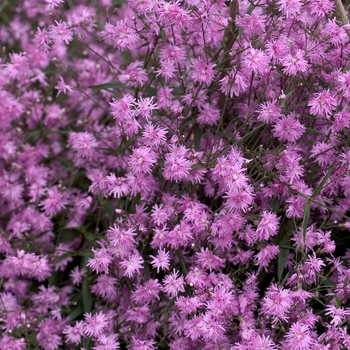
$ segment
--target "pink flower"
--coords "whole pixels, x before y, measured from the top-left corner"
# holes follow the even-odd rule
[[[135,112],[136,115],[140,115],[148,121],[149,121],[150,116],[151,118],[152,111],[158,109],[157,105],[155,104],[153,104],[153,97],[149,98],[144,98],[144,100],[141,96],[135,104],[136,109]]]
[[[95,154],[95,150],[94,150],[98,145],[98,143],[96,139],[91,133],[87,132],[70,132],[69,137],[68,144],[77,152],[77,156],[83,158],[92,159],[92,158]]]
[[[132,172],[136,174],[141,173],[141,174],[150,173],[152,169],[152,166],[156,163],[157,157],[155,153],[149,148],[147,147],[141,146],[141,147],[133,149],[133,153],[130,157],[128,163],[129,167]]]
[[[107,326],[107,319],[106,315],[102,313],[102,311],[93,315],[90,313],[85,313],[84,315],[85,319],[84,328],[84,334],[89,337],[93,337],[92,336],[96,337],[100,335],[105,327]]]
[[[331,1],[327,0],[315,0],[310,8],[310,10],[311,14],[315,14],[318,18],[322,18],[326,15],[331,12],[334,7],[334,5]]]
[[[278,100],[272,100],[274,101],[269,102],[271,101],[265,102],[266,103],[260,105],[260,110],[258,111],[259,115],[258,116],[258,120],[262,120],[266,123],[272,123],[277,121],[281,116],[281,108],[278,104]]]
[[[251,48],[250,48],[243,57],[242,64],[243,69],[247,69],[249,71],[253,71],[256,75],[261,75],[268,72],[269,70],[269,63],[270,61],[267,55],[262,51],[257,49]]]
[[[217,65],[213,64],[206,63],[200,60],[195,60],[192,65],[193,67],[192,78],[195,82],[204,83],[209,86],[214,77],[215,73],[216,72],[212,69]]]
[[[149,123],[144,127],[142,135],[142,140],[146,145],[147,146],[153,148],[158,148],[158,147],[166,142],[166,135],[168,132],[167,130],[158,126]]]
[[[128,194],[129,192],[129,187],[124,177],[116,177],[115,174],[111,173],[108,177],[107,175],[106,178],[108,185],[108,193],[109,195],[113,195],[114,198],[119,198]]]
[[[209,269],[210,271],[213,270],[221,268],[225,266],[225,260],[220,258],[212,253],[208,248],[203,249],[205,248],[202,247],[200,252],[196,252],[196,261],[199,265],[201,267],[204,269]]]
[[[111,114],[115,119],[118,124],[120,124],[127,120],[135,115],[134,106],[135,108],[135,98],[133,98],[130,94],[126,94],[123,98],[118,100],[114,98],[113,98],[111,103],[110,101],[110,106]]]
[[[187,150],[182,146],[174,146],[170,153],[166,154],[165,158],[163,174],[164,178],[168,180],[175,181],[179,181],[184,179],[188,175],[191,168],[192,164],[187,158],[186,160]]]
[[[226,199],[225,208],[226,206],[229,211],[237,212],[235,211],[240,211],[245,212],[249,209],[253,202],[255,196],[253,192],[253,188],[251,186],[247,186],[247,187],[243,189],[239,189],[235,188],[230,189],[224,197]]]
[[[130,350],[154,350],[156,349],[154,345],[155,345],[155,341],[151,340],[142,340],[133,335],[132,338],[130,346]]]
[[[125,269],[124,274],[124,276],[126,276],[130,278],[134,275],[140,272],[140,271],[143,267],[143,265],[142,265],[144,261],[142,257],[138,254],[137,255],[136,253],[129,257],[130,258],[124,259],[121,263],[120,261],[120,266]]]
[[[232,99],[233,95],[238,96],[243,93],[247,90],[249,86],[249,82],[246,76],[242,73],[233,69],[232,71],[228,72],[224,78],[220,80],[220,91],[225,94],[231,97]]]
[[[177,70],[175,67],[175,65],[174,61],[167,59],[165,59],[160,61],[160,67],[159,69],[154,71],[155,72],[157,77],[160,76],[164,77],[166,82],[175,77],[175,74]]]
[[[347,310],[342,307],[335,307],[337,306],[330,304],[332,305],[327,305],[325,314],[331,317],[332,319],[330,322],[330,324],[336,326],[336,327],[342,323],[345,319],[347,317],[350,315],[350,311],[349,309]]]
[[[304,52],[301,50],[297,50],[297,51],[294,55],[290,54],[289,54],[282,59],[280,60],[284,67],[283,70],[284,73],[291,76],[296,76],[298,72],[306,72],[308,68],[308,64],[304,57]]]
[[[87,265],[88,266],[94,271],[98,273],[101,272],[108,274],[108,269],[109,265],[112,261],[112,259],[108,251],[105,247],[101,247],[103,248],[97,249],[93,248],[91,249],[94,254],[94,258],[89,258]]]
[[[42,202],[38,205],[44,209],[46,215],[51,217],[57,214],[63,209],[66,207],[67,201],[64,194],[58,190],[57,186],[53,186],[55,187],[48,188],[46,192],[47,194],[47,198],[42,201]]]
[[[161,285],[158,281],[154,279],[150,279],[142,286],[138,286],[134,292],[132,294],[132,299],[141,304],[148,303],[154,300],[155,299],[159,300],[160,299],[159,294],[162,290],[162,286]]]
[[[55,8],[60,6],[63,2],[64,4],[64,0],[45,0],[46,4],[47,4],[46,7],[47,10],[51,10]]]
[[[336,107],[337,106],[337,102],[336,98],[332,95],[328,89],[327,90],[323,90],[322,92],[316,94],[314,98],[310,100],[308,104],[311,108],[310,109],[310,113],[317,116],[321,117],[325,117],[328,119]]]
[[[196,296],[192,297],[187,297],[181,296],[179,297],[178,297],[175,303],[175,304],[179,309],[181,314],[187,315],[193,313],[197,312],[196,311],[202,304],[199,297]]]
[[[133,28],[131,23],[130,22],[129,24],[127,20],[121,20],[123,21],[118,21],[116,25],[113,29],[112,35],[111,35],[115,48],[122,50],[132,48],[133,45],[137,43],[138,39],[138,35]]]
[[[323,32],[325,36],[329,37],[329,41],[334,45],[336,46],[340,46],[345,45],[348,41],[349,39],[346,32],[344,28],[339,25],[336,21],[336,19],[328,19],[328,23],[325,27]]]
[[[59,81],[55,87],[58,91],[57,97],[62,91],[65,95],[67,92],[68,91],[72,91],[72,87],[66,84],[65,84],[64,80],[62,76],[60,76]]]
[[[163,281],[164,286],[163,288],[165,293],[171,298],[172,298],[176,297],[179,292],[184,292],[185,290],[184,286],[185,282],[183,277],[179,276],[179,272],[174,269],[172,274],[166,276]]]
[[[197,118],[198,124],[202,126],[207,125],[212,126],[217,124],[217,123],[220,119],[221,113],[220,115],[220,110],[213,105],[212,105],[208,103],[204,103],[199,109],[200,109],[200,113],[199,113]]]
[[[252,35],[259,35],[263,33],[265,29],[265,21],[264,17],[256,13],[252,13],[250,16],[250,14],[246,14],[242,17],[236,17],[236,24],[244,30],[244,34],[248,37]]]
[[[343,73],[338,76],[338,82],[339,80],[341,90],[343,91],[344,97],[349,98],[350,96],[350,71],[345,72],[347,73]]]
[[[225,329],[221,323],[217,321],[209,311],[202,316],[200,317],[200,321],[198,325],[198,329],[200,333],[204,340],[209,340],[215,342],[220,342],[220,340],[224,340]]]
[[[260,252],[256,255],[255,264],[255,265],[259,266],[259,270],[263,269],[267,270],[271,262],[274,258],[276,258],[280,251],[279,247],[275,245],[268,245],[260,250]]]
[[[66,326],[63,331],[63,334],[65,334],[67,341],[67,342],[75,344],[79,344],[81,341],[82,337],[84,334],[84,326],[85,326],[83,321],[77,321],[75,325],[73,326]]]
[[[310,330],[307,326],[302,324],[298,321],[292,324],[287,333],[285,337],[286,341],[286,345],[291,349],[296,350],[309,350],[314,342],[314,339],[312,338],[310,334]]]
[[[92,349],[93,350],[118,350],[120,346],[120,344],[118,340],[118,335],[116,334],[102,334],[97,337],[97,341],[95,345]]]
[[[257,335],[257,336],[253,338],[253,345],[255,350],[277,350],[278,348],[276,344],[273,341],[270,336],[261,335]]]
[[[293,302],[292,297],[290,291],[277,286],[276,284],[272,284],[267,290],[265,297],[263,298],[261,310],[262,314],[272,318],[272,323],[276,323],[281,320],[285,321],[288,319],[287,314],[292,306]]]
[[[151,263],[153,267],[157,268],[157,272],[158,274],[160,269],[165,270],[165,271],[169,269],[170,264],[170,260],[169,253],[162,249],[159,249],[158,252],[157,256],[150,255],[150,256],[152,259]]]
[[[281,140],[281,141],[294,142],[300,138],[301,136],[305,131],[305,127],[297,120],[295,114],[293,113],[288,114],[290,115],[285,116],[278,120],[276,122],[273,128],[274,132],[274,136]]]
[[[300,12],[301,8],[303,4],[300,0],[278,0],[277,4],[278,4],[280,8],[282,13],[288,18],[297,16]]]
[[[20,350],[24,350],[26,347],[26,342],[24,338],[17,339],[6,334],[3,334],[0,340],[0,348],[3,349]]]
[[[261,216],[261,219],[259,223],[256,231],[256,235],[258,236],[260,240],[267,240],[271,237],[274,236],[278,233],[279,223],[279,219],[275,213],[268,212],[264,211]]]
[[[95,284],[91,286],[91,292],[111,303],[116,301],[117,293],[116,285],[117,279],[112,277],[111,276],[106,274],[103,274],[98,276]]]
[[[62,21],[55,21],[56,25],[51,25],[50,28],[50,33],[51,37],[55,42],[59,43],[63,43],[64,42],[67,46],[73,39],[73,31],[66,22]]]

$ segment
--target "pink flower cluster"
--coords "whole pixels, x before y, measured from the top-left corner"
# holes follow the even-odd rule
[[[217,0],[103,0],[96,2],[84,0],[22,0],[0,4],[0,44],[0,182],[0,349],[30,349],[131,350],[180,349],[229,350],[342,350],[350,348],[350,253],[348,249],[350,222],[350,25],[338,22],[345,9],[329,0]]]

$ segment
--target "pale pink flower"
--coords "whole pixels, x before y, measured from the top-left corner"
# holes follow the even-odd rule
[[[280,251],[279,247],[275,245],[268,245],[260,250],[260,251],[256,256],[255,261],[255,265],[259,266],[259,270],[263,269],[267,271],[268,267],[269,267],[272,260],[276,258]]]
[[[298,321],[292,324],[287,333],[285,337],[286,341],[286,345],[291,349],[296,350],[307,350],[311,349],[311,345],[314,343],[314,339],[312,338],[310,334],[310,330],[306,325],[302,324]]]
[[[169,269],[170,263],[170,259],[169,252],[167,252],[163,249],[159,249],[158,252],[159,253],[155,256],[151,255],[150,256],[152,259],[151,263],[153,267],[157,269],[157,272],[158,274],[160,269],[165,270],[165,271]]]
[[[281,141],[294,142],[299,139],[306,129],[303,125],[299,122],[294,113],[290,113],[289,115],[285,116],[278,120],[276,122],[273,128],[274,136],[278,138]]]
[[[142,257],[138,254],[137,255],[136,253],[129,257],[130,258],[124,259],[121,263],[120,261],[120,265],[124,270],[125,268],[124,275],[125,276],[126,276],[130,278],[134,276],[136,274],[138,274],[143,267],[143,265],[142,265],[144,261]]]
[[[306,72],[308,68],[308,63],[305,59],[304,56],[304,52],[301,50],[297,50],[295,54],[289,54],[281,59],[281,63],[282,63],[284,67],[283,70],[284,73],[291,76],[295,76],[300,72]]]
[[[164,286],[163,288],[165,293],[171,298],[176,297],[179,292],[184,292],[185,290],[184,286],[185,282],[183,276],[179,276],[179,272],[174,269],[172,274],[166,276],[163,281]]]
[[[300,0],[278,0],[277,3],[279,6],[282,13],[288,18],[297,16],[300,12],[301,8],[303,4]]]
[[[335,109],[337,105],[337,99],[332,95],[328,89],[320,92],[315,95],[313,99],[310,100],[308,104],[311,108],[310,109],[310,113],[317,116],[322,117],[326,117],[328,120]]]
[[[195,60],[192,65],[193,69],[192,75],[192,79],[196,82],[200,83],[204,83],[208,86],[212,81],[214,77],[215,73],[216,72],[212,69],[217,65],[214,64],[206,63],[200,60]]]
[[[102,313],[102,311],[93,315],[90,313],[85,313],[84,315],[85,319],[84,326],[84,334],[89,337],[93,336],[96,337],[100,335],[105,327],[107,326],[107,319],[106,315]]]
[[[73,39],[73,31],[70,27],[68,23],[65,22],[60,20],[61,21],[55,21],[56,25],[51,25],[49,31],[50,29],[50,35],[54,42],[59,43],[65,43],[67,46]]]
[[[279,223],[279,219],[275,213],[264,211],[261,216],[261,219],[259,223],[256,231],[256,235],[258,236],[260,240],[267,240],[271,237],[276,235],[278,233]]]
[[[55,89],[59,90],[58,91],[57,96],[62,92],[65,94],[67,94],[68,90],[70,93],[72,90],[71,86],[66,84],[62,76],[60,76],[56,86],[55,85]]]
[[[269,63],[270,61],[267,55],[262,51],[257,49],[251,48],[245,53],[243,57],[242,64],[243,69],[247,69],[249,71],[253,71],[256,75],[261,75],[268,72],[269,70]]]
[[[63,334],[65,334],[67,341],[67,342],[75,344],[79,344],[81,341],[82,337],[84,334],[84,322],[82,321],[77,321],[75,325],[73,326],[66,326],[63,331]]]

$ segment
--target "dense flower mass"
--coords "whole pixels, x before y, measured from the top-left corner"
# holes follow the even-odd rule
[[[211,349],[216,350],[350,350],[350,234],[350,65],[350,29],[345,8],[339,0],[217,0],[98,0],[19,0],[0,3],[0,247],[0,349],[99,350]]]

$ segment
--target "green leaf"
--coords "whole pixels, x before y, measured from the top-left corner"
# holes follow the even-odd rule
[[[75,320],[77,318],[81,315],[82,315],[84,311],[82,306],[79,306],[75,308],[69,315],[69,316],[71,320]]]
[[[303,236],[304,242],[306,239],[306,232],[310,215],[310,198],[308,198],[304,208],[304,212],[302,224]]]
[[[157,93],[157,89],[153,87],[152,87],[147,86],[143,88],[145,98],[146,97],[151,97],[156,95]]]
[[[92,297],[89,284],[87,278],[85,278],[82,283],[82,293],[83,307],[83,311],[86,313],[91,312],[92,308]]]
[[[280,206],[280,200],[279,202],[278,198],[275,197],[271,202],[271,209],[273,212],[277,212]]]
[[[176,87],[178,88],[173,88],[172,94],[175,96],[181,96],[185,94],[185,92],[183,88],[181,87]]]
[[[294,232],[293,231],[290,219],[281,226],[279,234],[279,241],[278,239],[279,244],[280,252],[278,256],[278,266],[277,271],[278,279],[281,283],[283,273],[288,256],[291,246],[290,248],[291,240],[291,232]]]
[[[202,132],[198,125],[195,125],[194,128],[194,139],[195,147],[196,151],[199,151],[200,149],[200,144],[201,140]]]
[[[167,37],[165,32],[162,28],[160,31],[160,35],[162,39],[164,45],[165,44],[167,43]]]
[[[282,107],[284,106],[288,99],[293,93],[295,90],[294,88],[293,90],[288,93],[284,99],[280,99],[279,105]]]
[[[75,253],[77,252],[71,251],[69,252],[67,252],[61,255],[57,258],[55,259],[54,264],[56,264],[66,259],[67,258],[78,255]]]
[[[115,215],[116,213],[115,214],[115,209],[112,203],[113,202],[109,202],[104,206],[104,210],[108,216],[111,222],[114,222]]]
[[[81,256],[88,258],[92,258],[94,257],[94,253],[90,250],[86,250],[86,251],[79,252],[78,255]]]
[[[323,134],[322,132],[316,129],[310,128],[306,128],[306,133],[311,134]]]
[[[180,261],[181,269],[184,276],[188,275],[187,274],[187,270],[186,266],[182,253],[180,249],[177,249],[176,251],[176,255],[177,255]]]
[[[326,175],[321,182],[316,188],[312,195],[312,198],[316,197],[321,191],[322,190],[324,185],[328,179],[332,174],[334,170],[335,166],[333,166],[335,165],[331,166]]]
[[[278,280],[281,281],[283,273],[287,259],[289,253],[289,249],[281,248],[280,247],[280,252],[278,256]]]
[[[147,280],[149,280],[151,278],[149,266],[147,262],[145,260],[143,263],[144,273],[146,276]]]
[[[58,231],[57,238],[57,243],[65,243],[70,242],[74,239],[79,235],[79,230],[73,229],[68,229],[64,228],[64,229]]]
[[[37,335],[37,333],[33,332],[31,333],[26,337],[27,339],[28,345],[29,345],[34,348],[38,348]]]
[[[110,82],[102,84],[99,85],[89,86],[89,88],[100,89],[118,89],[116,88],[123,89],[132,90],[135,88],[127,86],[123,83],[119,82]]]
[[[250,15],[254,9],[255,7],[256,6],[252,3],[250,3],[250,4],[247,10],[246,10],[245,14]]]

